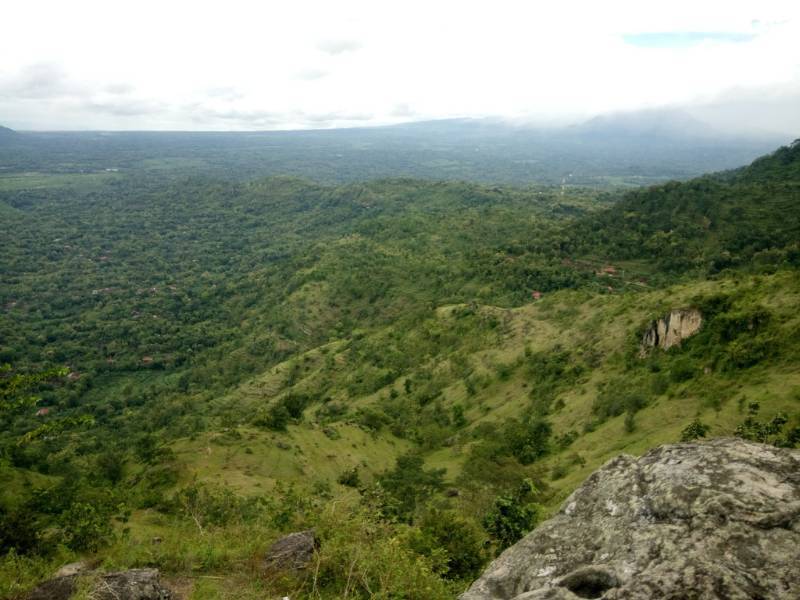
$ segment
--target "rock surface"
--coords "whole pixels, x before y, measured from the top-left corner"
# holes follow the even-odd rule
[[[678,309],[672,311],[664,317],[653,322],[642,337],[640,355],[644,356],[653,348],[657,347],[665,350],[680,344],[684,340],[697,332],[702,325],[703,320],[700,312],[695,309]]]
[[[132,569],[126,571],[88,574],[87,579],[90,583],[90,597],[94,600],[168,600],[172,598],[171,592],[161,585],[159,571],[155,569]],[[27,596],[27,600],[69,600],[74,595],[78,588],[78,577],[86,571],[79,570],[80,574],[69,574],[56,577],[38,586]]]
[[[72,576],[92,570],[90,564],[86,561],[79,561],[64,565],[55,573],[53,577],[56,578]]]
[[[460,600],[514,600],[595,598],[612,599],[747,599],[800,598],[800,452],[733,439],[719,439],[704,443],[687,443],[659,447],[637,459],[623,454],[604,465],[567,499],[559,513],[497,558]]]
[[[270,573],[285,571],[296,571],[305,568],[312,560],[315,552],[319,546],[319,542],[313,530],[308,530],[300,532],[292,533],[277,540],[269,549],[265,557],[264,566],[265,572]]]

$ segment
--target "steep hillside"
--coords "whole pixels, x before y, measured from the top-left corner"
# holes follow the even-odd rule
[[[215,402],[215,412],[228,423],[243,426],[249,433],[239,447],[261,438],[271,448],[284,434],[299,473],[307,451],[306,441],[345,426],[356,426],[389,444],[390,454],[399,455],[411,445],[421,446],[431,466],[447,468],[447,481],[470,490],[505,482],[497,468],[487,469],[484,461],[512,464],[517,456],[494,435],[508,435],[512,422],[548,421],[553,431],[543,442],[541,459],[506,474],[511,481],[526,472],[542,480],[547,505],[554,506],[590,471],[620,451],[639,452],[660,443],[680,440],[682,430],[697,418],[710,426],[709,435],[730,435],[747,416],[749,402],[760,403],[762,418],[800,411],[800,356],[795,339],[800,330],[800,320],[792,309],[800,299],[800,282],[794,273],[695,283],[635,294],[598,296],[576,291],[557,292],[518,309],[462,305],[442,307],[416,324],[405,322],[348,341],[326,346],[280,365]],[[639,356],[644,325],[677,307],[698,306],[705,317],[701,332],[668,351],[656,350],[646,357]],[[289,421],[288,433],[257,433],[259,425],[269,431],[269,416],[281,403],[302,399],[302,413]],[[237,469],[208,470],[188,458],[186,468],[204,478],[222,476],[235,486]],[[355,466],[363,462],[365,476],[377,470],[368,446],[354,452]],[[257,452],[243,460],[251,471],[264,460]]]

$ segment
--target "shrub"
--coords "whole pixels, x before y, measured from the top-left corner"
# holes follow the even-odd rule
[[[483,519],[483,526],[496,543],[500,551],[515,543],[535,527],[541,512],[541,507],[532,500],[537,491],[530,479],[525,479],[513,493],[501,495],[496,498],[492,507]]]
[[[652,378],[651,383],[651,390],[654,395],[659,396],[664,394],[668,390],[669,384],[669,380],[662,374],[658,373]]]
[[[687,357],[681,357],[673,360],[669,373],[670,379],[674,382],[678,383],[686,381],[694,377],[696,369],[692,361]]]
[[[483,540],[479,530],[470,522],[451,511],[433,510],[425,515],[420,523],[420,530],[410,539],[410,546],[415,552],[431,558],[441,553],[442,575],[449,579],[470,579],[476,576],[485,562],[485,556]]]
[[[291,420],[291,416],[285,406],[281,403],[277,403],[272,406],[263,414],[258,417],[254,420],[254,425],[262,426],[273,431],[284,432],[287,430],[287,426]]]
[[[504,434],[505,435],[508,452],[516,458],[521,464],[526,465],[531,463],[546,455],[550,449],[550,438],[553,430],[548,422],[540,419],[535,419],[529,422],[522,422],[511,419],[506,422]]]
[[[341,473],[337,479],[337,482],[345,486],[355,488],[359,487],[360,483],[360,479],[357,467],[352,467],[354,468],[346,470],[342,473]]]
[[[346,598],[378,598],[412,600],[446,600],[457,595],[457,590],[449,588],[444,580],[435,573],[435,564],[443,564],[439,558],[425,556],[413,550],[408,540],[392,525],[381,520],[378,515],[368,510],[349,512],[331,509],[321,512],[314,525],[322,541],[317,561],[306,580],[307,592],[297,597]],[[287,594],[273,594],[279,597]]]
[[[768,356],[770,347],[770,341],[760,338],[748,339],[735,340],[728,345],[727,352],[728,363],[735,368],[746,368],[754,365],[761,361]]]
[[[680,441],[682,442],[686,442],[705,437],[710,429],[709,426],[699,421],[699,419],[695,419],[682,430]]]
[[[21,554],[28,554],[39,548],[39,528],[34,515],[31,510],[19,510],[7,511],[0,508],[0,554],[13,550]]]
[[[388,424],[391,420],[384,412],[370,408],[359,408],[356,418],[358,423],[365,428],[375,433],[379,432],[384,426]]]
[[[446,469],[424,469],[424,459],[417,454],[407,454],[397,458],[395,468],[380,475],[378,481],[381,487],[390,497],[388,502],[382,502],[382,510],[387,517],[410,521],[418,505],[429,499],[433,494],[443,488],[443,477]]]
[[[571,445],[579,436],[577,432],[573,430],[569,430],[556,438],[556,445],[561,449],[565,449]]]
[[[62,543],[72,550],[81,551],[95,551],[102,546],[110,542],[113,538],[113,530],[110,514],[100,508],[87,503],[77,502],[61,515],[57,522]]]
[[[627,381],[623,380],[616,380],[611,382],[603,388],[593,403],[592,407],[592,411],[601,421],[618,416],[626,412],[633,414],[645,407],[647,403],[645,397]]]
[[[751,402],[748,408],[749,415],[736,429],[734,433],[737,437],[762,443],[771,443],[777,446],[786,447],[794,447],[800,443],[800,427],[790,429],[784,436],[783,431],[789,420],[786,414],[780,413],[768,421],[760,421],[756,418],[761,406],[756,402]]]
[[[624,428],[626,433],[631,433],[635,431],[635,412],[629,410],[626,414],[624,422]]]

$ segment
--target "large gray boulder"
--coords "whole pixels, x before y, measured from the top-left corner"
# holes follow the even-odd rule
[[[105,573],[93,573],[83,569],[78,569],[63,575],[58,575],[54,578],[41,584],[28,595],[26,600],[70,600],[78,589],[79,577],[86,577],[90,588],[90,597],[94,600],[170,600],[172,596],[170,591],[161,585],[159,571],[155,569],[133,569],[125,571]]]
[[[595,598],[612,599],[747,599],[800,598],[800,452],[733,439],[718,439],[705,443],[687,443],[658,447],[640,458],[623,455],[608,462],[568,498],[557,515],[499,556],[460,600],[514,600]]]
[[[264,570],[266,574],[282,572],[300,571],[308,566],[313,559],[315,551],[319,548],[319,541],[313,529],[289,534],[279,539],[268,549],[264,561]]]

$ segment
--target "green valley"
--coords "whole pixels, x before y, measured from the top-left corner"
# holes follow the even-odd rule
[[[740,169],[631,189],[586,181],[579,185],[501,184],[401,177],[375,178],[348,163],[361,177],[330,181],[285,176],[249,177],[257,168],[243,159],[236,178],[164,164],[158,172],[127,154],[129,170],[76,173],[21,153],[14,171],[0,174],[0,420],[0,597],[18,598],[64,563],[82,559],[109,569],[156,566],[179,598],[452,598],[464,590],[490,559],[549,515],[599,466],[622,452],[638,455],[657,445],[706,437],[736,436],[786,447],[800,446],[800,140]],[[313,529],[320,544],[307,570],[273,573],[264,567],[263,554],[282,534]],[[645,333],[672,312],[687,309],[700,316],[700,326],[668,347],[645,343]],[[98,164],[93,152],[81,150],[84,164]]]

